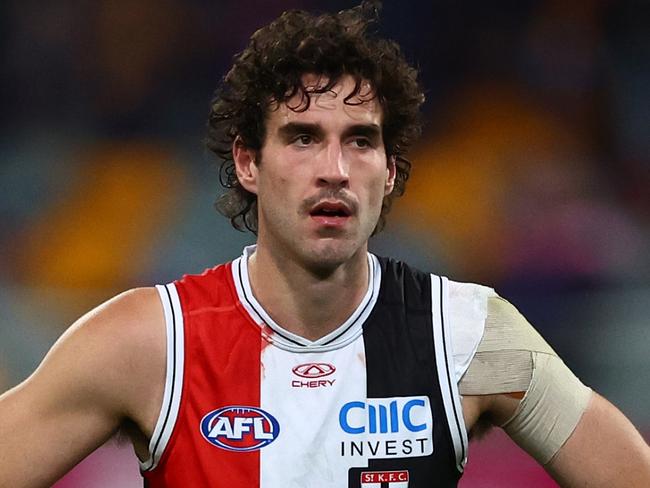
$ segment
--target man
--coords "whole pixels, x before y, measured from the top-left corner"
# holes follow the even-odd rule
[[[248,48],[237,58],[212,105],[208,146],[223,157],[226,192],[216,206],[236,224],[257,233],[257,243],[235,261],[164,286],[123,293],[84,316],[60,338],[36,372],[27,381],[0,397],[0,487],[47,487],[121,428],[130,435],[147,486],[302,487],[399,487],[456,486],[467,457],[467,433],[483,422],[502,426],[564,486],[642,487],[650,484],[650,451],[640,435],[617,409],[580,383],[511,305],[484,286],[456,283],[367,253],[367,238],[380,228],[392,196],[402,191],[410,166],[403,154],[419,132],[417,113],[423,98],[415,76],[393,43],[373,38],[364,31],[375,15],[372,3],[356,9],[317,17],[298,12],[287,13],[254,35]]]

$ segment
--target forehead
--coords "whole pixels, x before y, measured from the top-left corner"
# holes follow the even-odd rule
[[[315,122],[323,124],[332,123],[348,123],[352,124],[367,123],[381,125],[383,114],[381,104],[377,101],[374,90],[370,82],[366,80],[361,80],[358,92],[351,96],[355,92],[356,82],[353,77],[348,75],[344,76],[328,91],[321,93],[313,92],[327,84],[328,79],[323,76],[308,74],[302,77],[303,85],[310,99],[308,108],[304,110],[306,99],[301,91],[283,103],[271,103],[268,121],[269,129],[291,122]]]

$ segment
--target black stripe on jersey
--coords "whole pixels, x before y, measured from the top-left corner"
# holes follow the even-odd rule
[[[440,316],[442,331],[443,346],[446,369],[446,375],[448,383],[449,391],[453,393],[452,384],[451,371],[448,359],[450,355],[450,352],[447,345],[445,329],[446,325],[443,310],[443,303],[444,299],[443,294],[443,282],[442,277],[438,276],[440,283],[440,294],[439,298]],[[452,401],[453,411],[455,423],[458,430],[458,434],[460,438],[462,452],[461,461],[466,458],[466,446],[462,434],[459,416],[456,407],[456,403]]]
[[[456,467],[456,455],[437,372],[434,343],[433,314],[440,305],[433,302],[431,276],[411,268],[403,263],[384,258],[379,258],[382,274],[379,296],[374,308],[364,325],[363,336],[366,360],[367,398],[376,398],[425,396],[429,398],[433,422],[433,452],[430,456],[369,459],[367,467],[354,467],[349,470],[349,488],[359,488],[361,471],[384,471],[409,470],[409,486],[417,487],[432,486],[439,488],[456,487],[461,474]],[[385,439],[390,440],[390,434],[386,434]]]
[[[165,288],[166,293],[172,315],[172,349],[171,353],[172,359],[172,379],[170,389],[170,396],[161,430],[152,450],[151,454],[152,458],[152,466],[147,467],[146,471],[150,470],[155,463],[155,454],[161,441],[170,416],[175,388],[176,376],[176,351],[177,347],[176,342],[176,318],[173,304],[168,287],[173,285],[166,285]]]

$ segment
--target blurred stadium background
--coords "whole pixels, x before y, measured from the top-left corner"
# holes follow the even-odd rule
[[[375,252],[393,255],[455,279],[489,284],[519,307],[584,381],[613,400],[647,436],[650,431],[650,111],[650,3],[640,0],[479,2],[446,0],[401,2],[386,0],[379,31],[399,42],[409,58],[419,66],[427,94],[425,135],[413,153],[413,173],[405,197],[396,203],[386,231],[372,242]],[[63,1],[7,0],[0,5],[1,94],[0,173],[0,391],[18,383],[34,369],[57,336],[83,312],[125,288],[165,282],[237,256],[250,237],[229,228],[229,223],[211,209],[218,190],[217,164],[201,145],[209,101],[217,82],[253,31],[290,7],[332,11],[353,6],[356,2],[303,0],[71,0]],[[463,487],[555,486],[546,475],[498,432],[473,445]],[[112,441],[55,486],[60,487],[128,487],[141,485],[131,450]]]

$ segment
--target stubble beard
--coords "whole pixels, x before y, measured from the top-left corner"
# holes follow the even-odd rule
[[[265,215],[262,219],[275,218],[274,225],[266,225],[261,222],[258,243],[265,245],[274,257],[285,264],[293,263],[322,279],[332,275],[339,268],[352,260],[360,253],[365,255],[367,248],[367,242],[371,229],[364,240],[362,234],[364,230],[357,226],[352,231],[343,233],[334,233],[323,230],[320,235],[313,235],[313,231],[304,228],[299,224],[305,217],[298,214],[295,222],[277,215]],[[262,213],[264,209],[257,209]]]

